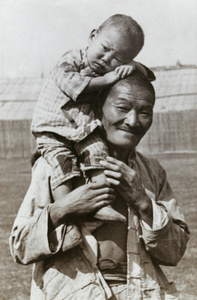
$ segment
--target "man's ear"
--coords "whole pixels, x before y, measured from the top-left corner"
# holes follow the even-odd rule
[[[94,41],[94,39],[97,35],[98,34],[98,30],[97,29],[93,29],[90,34],[89,37],[88,42],[90,43],[93,39]]]

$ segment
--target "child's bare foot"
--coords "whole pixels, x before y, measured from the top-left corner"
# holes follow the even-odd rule
[[[126,218],[121,214],[108,205],[109,206],[102,207],[99,211],[98,210],[94,216],[94,218],[102,221],[119,221],[125,223],[126,223]],[[90,177],[92,182],[102,182],[106,181],[106,178],[103,172],[103,170],[93,170],[92,172],[91,170]]]

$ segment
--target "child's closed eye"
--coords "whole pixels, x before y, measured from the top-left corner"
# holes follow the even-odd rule
[[[109,50],[109,48],[102,44],[102,49],[103,47],[104,52],[108,52]]]

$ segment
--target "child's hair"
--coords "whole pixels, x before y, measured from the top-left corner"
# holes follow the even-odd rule
[[[98,29],[98,33],[102,31],[103,29],[107,29],[107,27],[116,27],[119,32],[120,30],[123,35],[124,36],[130,40],[131,46],[131,51],[133,58],[139,53],[142,48],[144,44],[144,33],[142,29],[138,23],[131,17],[126,15],[120,14],[116,14],[110,17],[100,25]]]

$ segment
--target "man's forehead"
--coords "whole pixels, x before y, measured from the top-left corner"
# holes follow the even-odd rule
[[[141,84],[140,85],[133,82],[127,82],[123,80],[117,84],[112,87],[110,91],[106,100],[108,102],[112,102],[110,101],[116,102],[123,101],[130,102],[139,100],[143,100],[153,105],[154,103],[154,96],[153,94],[145,85]]]

